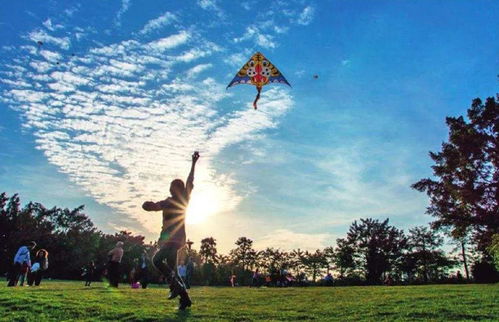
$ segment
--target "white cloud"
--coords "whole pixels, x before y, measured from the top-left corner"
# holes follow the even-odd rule
[[[222,10],[217,3],[219,2],[216,0],[198,0],[197,2],[200,7],[205,10],[209,10],[215,12],[219,18],[223,18],[224,16],[224,14]]]
[[[246,28],[245,33],[241,37],[237,37],[232,40],[236,43],[239,43],[244,41],[251,40],[257,45],[262,47],[273,48],[277,47],[277,43],[274,41],[274,37],[270,34],[261,32],[259,28],[254,26],[250,26]]]
[[[122,0],[120,9],[118,11],[116,15],[115,21],[115,25],[119,27],[120,25],[121,27],[121,19],[123,14],[127,12],[130,6],[131,2],[131,0]]]
[[[41,41],[44,43],[48,43],[53,44],[63,49],[69,49],[71,43],[68,37],[55,37],[46,33],[44,30],[36,30],[34,31],[33,31],[28,34],[28,38],[32,40],[33,42],[38,43],[36,42]]]
[[[201,64],[197,65],[188,70],[186,74],[190,78],[197,76],[200,73],[212,67],[214,65],[210,64]]]
[[[50,17],[49,19],[48,19],[44,22],[43,23],[44,26],[51,31],[53,31],[54,30],[52,24]]]
[[[169,12],[165,12],[164,14],[155,19],[153,19],[146,23],[146,25],[139,32],[139,34],[143,34],[141,35],[147,34],[155,30],[157,30],[171,23],[176,20],[176,16],[173,14]]]
[[[314,7],[308,6],[306,7],[305,7],[303,11],[299,14],[298,18],[297,23],[301,25],[307,25],[311,23],[313,19],[315,11]]]
[[[174,35],[157,40],[153,41],[146,45],[147,49],[158,52],[162,52],[169,49],[174,48],[187,42],[190,36],[189,32],[183,31],[179,33]]]
[[[267,247],[273,247],[288,251],[294,249],[299,249],[312,251],[320,248],[324,248],[330,246],[334,243],[334,239],[331,234],[321,233],[300,233],[285,229],[278,229],[269,233],[255,241],[255,249],[263,249]]]

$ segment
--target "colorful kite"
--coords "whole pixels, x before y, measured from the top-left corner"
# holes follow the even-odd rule
[[[239,71],[227,87],[227,89],[232,86],[240,84],[247,84],[256,86],[257,90],[257,95],[253,103],[254,109],[257,110],[257,101],[259,100],[262,87],[270,83],[282,83],[291,86],[277,68],[259,52],[256,52],[250,59]]]

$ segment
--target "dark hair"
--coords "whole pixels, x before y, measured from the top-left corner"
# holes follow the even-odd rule
[[[37,257],[41,256],[43,253],[43,258],[47,258],[48,257],[48,253],[45,249],[41,249],[37,251],[36,256]]]

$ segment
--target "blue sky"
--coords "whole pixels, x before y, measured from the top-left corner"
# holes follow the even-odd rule
[[[141,202],[166,198],[170,180],[188,175],[190,153],[198,149],[201,153],[188,221],[188,237],[197,242],[203,237],[215,236],[222,250],[228,250],[239,235],[253,238],[257,247],[304,248],[311,249],[332,245],[335,239],[344,235],[351,221],[364,217],[386,218],[399,227],[406,229],[432,220],[425,214],[426,196],[410,189],[410,184],[431,174],[428,151],[437,150],[447,134],[444,117],[463,115],[473,98],[492,96],[497,92],[499,9],[498,1],[283,1],[135,1],[29,1],[4,3],[0,12],[0,174],[1,190],[12,194],[19,191],[24,202],[33,201],[72,208],[84,203],[88,214],[101,230],[111,232],[126,228],[155,240],[160,230],[161,215],[142,212]],[[256,88],[245,85],[224,89],[238,70],[255,51],[260,51],[280,69],[293,88],[277,84],[265,86],[257,112],[251,108]]]

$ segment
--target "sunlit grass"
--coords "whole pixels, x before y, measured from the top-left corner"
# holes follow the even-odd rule
[[[319,287],[297,288],[259,288],[195,287],[190,291],[194,304],[192,308],[184,313],[176,311],[176,301],[167,301],[166,296],[166,289],[155,286],[149,289],[131,289],[127,284],[117,289],[110,289],[102,283],[95,283],[90,287],[84,287],[82,282],[43,281],[39,288],[20,287],[16,288],[7,288],[3,282],[0,288],[0,321],[46,321],[71,321],[75,320],[86,321],[117,320],[140,321],[191,320],[219,321],[224,320],[280,320],[284,321],[295,320],[367,320],[371,321],[382,320],[499,320],[499,285],[445,285],[390,287],[335,287],[331,288]]]

